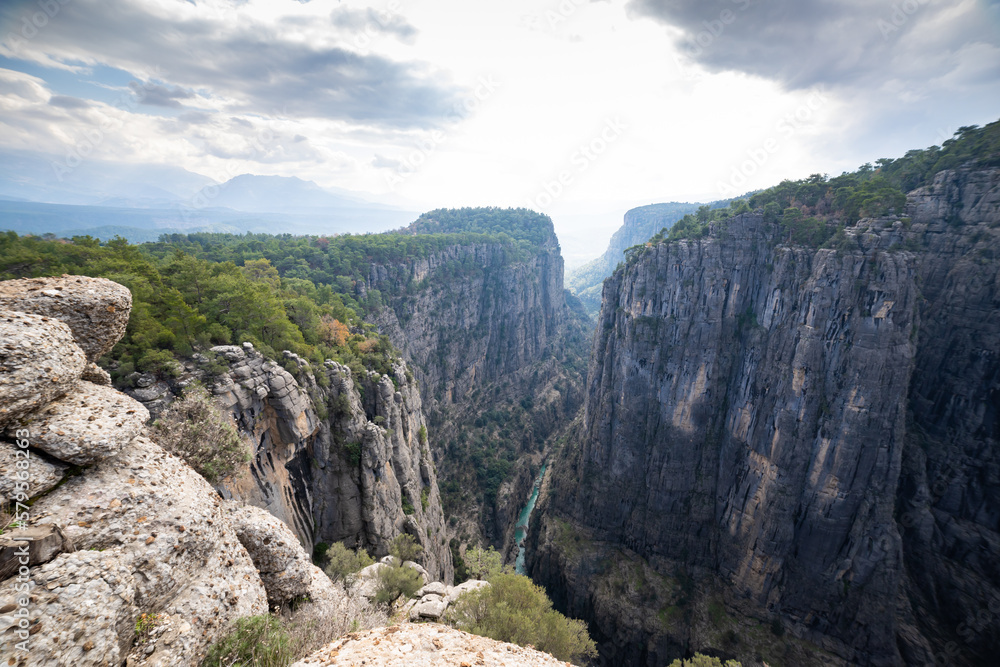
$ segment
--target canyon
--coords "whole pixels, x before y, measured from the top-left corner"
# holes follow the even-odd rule
[[[566,613],[589,620],[605,664],[655,665],[694,650],[770,664],[986,664],[1000,646],[997,501],[995,439],[998,381],[998,267],[995,258],[1000,246],[1000,170],[967,168],[939,172],[931,184],[908,194],[905,215],[863,219],[848,229],[836,248],[817,249],[785,244],[783,231],[755,211],[710,226],[705,238],[654,243],[636,249],[604,284],[603,303],[593,343],[584,410],[555,456],[528,537],[528,570]]]

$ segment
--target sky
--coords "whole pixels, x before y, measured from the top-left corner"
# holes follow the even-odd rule
[[[471,205],[526,206],[547,213],[596,255],[630,206],[663,201],[712,201],[815,173],[838,174],[879,158],[943,142],[959,127],[1000,119],[1000,0],[504,0],[375,0],[4,0],[0,5],[0,149],[54,155],[55,169],[72,169],[84,160],[179,166],[222,182],[242,173],[294,176],[423,209]]]

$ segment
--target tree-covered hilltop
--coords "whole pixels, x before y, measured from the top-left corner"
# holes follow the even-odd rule
[[[423,214],[413,223],[401,232],[405,234],[475,233],[493,235],[501,238],[508,237],[517,241],[522,241],[534,246],[540,246],[556,238],[553,223],[549,216],[524,208],[481,207],[480,208],[438,209]]]
[[[929,184],[939,172],[965,165],[981,168],[1000,165],[1000,120],[983,127],[971,126],[959,128],[954,137],[937,146],[910,151],[898,159],[884,158],[833,178],[818,174],[796,181],[786,180],[775,186],[744,198],[732,200],[727,208],[713,209],[703,205],[696,213],[686,215],[671,228],[662,230],[649,241],[654,244],[664,240],[695,239],[708,235],[710,223],[721,221],[744,212],[761,211],[767,220],[779,224],[788,243],[817,247],[825,244],[835,246],[844,240],[838,231],[862,218],[903,213],[907,192]]]
[[[56,275],[67,273],[105,277],[130,287],[135,303],[127,332],[108,360],[118,362],[118,379],[136,370],[163,374],[172,372],[174,354],[184,356],[213,345],[249,341],[271,358],[286,349],[319,363],[328,357],[358,369],[369,368],[385,372],[392,346],[364,320],[383,306],[381,293],[363,288],[371,266],[406,262],[427,257],[450,246],[490,243],[503,245],[513,259],[525,259],[554,234],[550,218],[524,209],[485,208],[436,211],[426,214],[401,233],[329,236],[203,233],[163,235],[158,242],[132,245],[120,238],[104,243],[85,235],[67,239],[16,235],[13,231],[0,235],[0,279]],[[449,262],[438,268],[439,277],[458,279],[483,270],[469,260]]]
[[[175,372],[174,355],[186,356],[214,345],[249,341],[273,359],[287,349],[318,363],[328,358],[343,362],[357,371],[367,368],[387,373],[391,344],[360,317],[364,307],[338,285],[317,284],[304,278],[285,277],[264,257],[243,260],[241,266],[231,261],[215,261],[187,253],[178,244],[132,245],[119,238],[104,244],[89,237],[76,237],[71,240],[25,236],[10,232],[0,234],[0,279],[59,275],[65,273],[109,278],[128,287],[133,294],[133,308],[125,335],[105,361],[119,361],[114,374],[119,381],[135,370],[165,375]],[[238,243],[242,237],[230,237],[231,243]]]

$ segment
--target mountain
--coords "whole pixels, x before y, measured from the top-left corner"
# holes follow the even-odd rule
[[[596,315],[600,308],[601,288],[602,283],[624,259],[624,251],[628,248],[646,241],[663,228],[668,228],[685,214],[694,212],[700,204],[670,202],[633,208],[625,213],[623,224],[613,235],[604,254],[572,272],[567,279],[567,287],[584,304],[589,314]]]
[[[276,232],[302,234],[360,233],[386,231],[410,223],[418,213],[395,206],[378,203],[346,190],[325,189],[312,182],[292,177],[239,175],[221,184],[201,175],[166,165],[134,165],[85,160],[73,169],[65,169],[64,157],[9,151],[0,156],[0,229],[35,234],[53,233],[64,236],[90,235],[107,241],[117,235],[136,243],[154,240],[161,234],[183,232]]]
[[[659,665],[695,651],[740,659],[744,664],[847,665],[991,665],[1000,649],[1000,577],[995,565],[1000,546],[999,419],[1000,363],[1000,122],[985,128],[970,128],[950,143],[840,177],[788,181],[712,215],[688,216],[631,253],[606,282],[591,354],[584,407],[544,482],[529,535],[528,569],[564,612],[588,619],[605,664]]]

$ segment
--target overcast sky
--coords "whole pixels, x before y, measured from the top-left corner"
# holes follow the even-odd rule
[[[603,0],[503,0],[380,0],[365,2],[326,0],[4,0],[0,5],[0,147],[65,155],[75,146],[90,147],[87,159],[178,165],[221,181],[241,173],[293,175],[330,186],[406,198],[422,208],[465,205],[523,205],[550,212],[600,213],[637,204],[671,200],[709,200],[817,172],[836,174],[868,161],[939,143],[963,125],[984,124],[1000,117],[1000,0]]]

